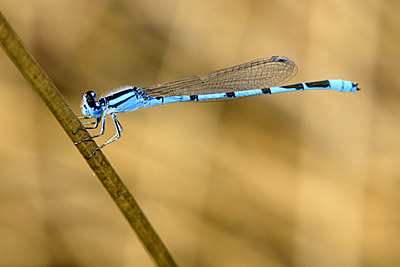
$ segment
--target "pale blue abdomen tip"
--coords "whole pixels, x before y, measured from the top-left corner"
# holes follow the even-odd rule
[[[332,80],[328,80],[330,81],[331,89],[336,90],[342,92],[355,92],[360,90],[359,86],[358,88],[358,83],[354,83],[350,81],[342,80],[338,79],[334,79]]]

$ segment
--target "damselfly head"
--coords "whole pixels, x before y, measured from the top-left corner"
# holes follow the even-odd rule
[[[96,101],[96,93],[92,91],[88,91],[83,95],[83,99],[81,107],[82,109],[82,114],[86,116],[91,116],[96,118],[101,117],[101,116],[103,112],[103,108],[99,102],[100,101]]]

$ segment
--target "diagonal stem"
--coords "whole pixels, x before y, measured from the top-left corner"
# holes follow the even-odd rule
[[[73,134],[78,128],[83,126],[66,102],[63,97],[49,77],[38,64],[22,43],[20,39],[0,12],[0,42],[2,47],[14,63],[31,86],[39,95],[48,107],[69,137],[74,143],[91,135],[86,131],[80,131],[75,135]],[[123,183],[114,169],[101,151],[98,151],[94,156],[87,160],[90,167],[96,175],[118,207],[124,215],[157,266],[177,266],[163,243],[145,216],[135,200]],[[84,142],[77,147],[81,154],[86,158],[97,146],[95,142]]]

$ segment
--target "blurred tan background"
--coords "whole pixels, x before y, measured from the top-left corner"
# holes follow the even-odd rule
[[[400,2],[395,0],[268,1],[252,0],[196,1],[188,0],[150,1],[57,1],[43,0],[3,1],[0,9],[43,68],[52,78],[76,113],[80,114],[80,104],[82,93],[91,88],[100,94],[124,85],[148,86],[159,82],[196,75],[267,56],[284,55],[295,61],[300,71],[291,83],[332,78],[340,78],[359,82],[363,90],[355,94],[321,91],[291,93],[204,104],[182,103],[141,110],[118,116],[124,128],[123,138],[103,150],[139,203],[180,266],[400,266],[400,75]],[[0,266],[152,266],[152,262],[121,214],[39,97],[32,90],[5,54],[0,52],[0,105],[2,109],[0,143]],[[97,143],[103,142],[115,132],[109,119],[107,135]]]

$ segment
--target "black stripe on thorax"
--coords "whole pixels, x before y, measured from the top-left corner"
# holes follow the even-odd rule
[[[137,87],[133,87],[135,88],[130,88],[105,97],[105,101],[108,103],[111,101],[116,99],[126,94],[130,93],[135,92],[135,93],[121,101],[114,103],[116,104],[109,105],[109,107],[114,108],[115,108],[132,98],[138,96]]]
[[[136,96],[137,95],[133,95],[127,98],[112,105],[109,105],[109,107],[113,108],[117,107],[130,99]]]
[[[113,100],[125,94],[135,91],[136,88],[132,88],[128,89],[112,94],[106,97],[105,97],[107,101]]]

